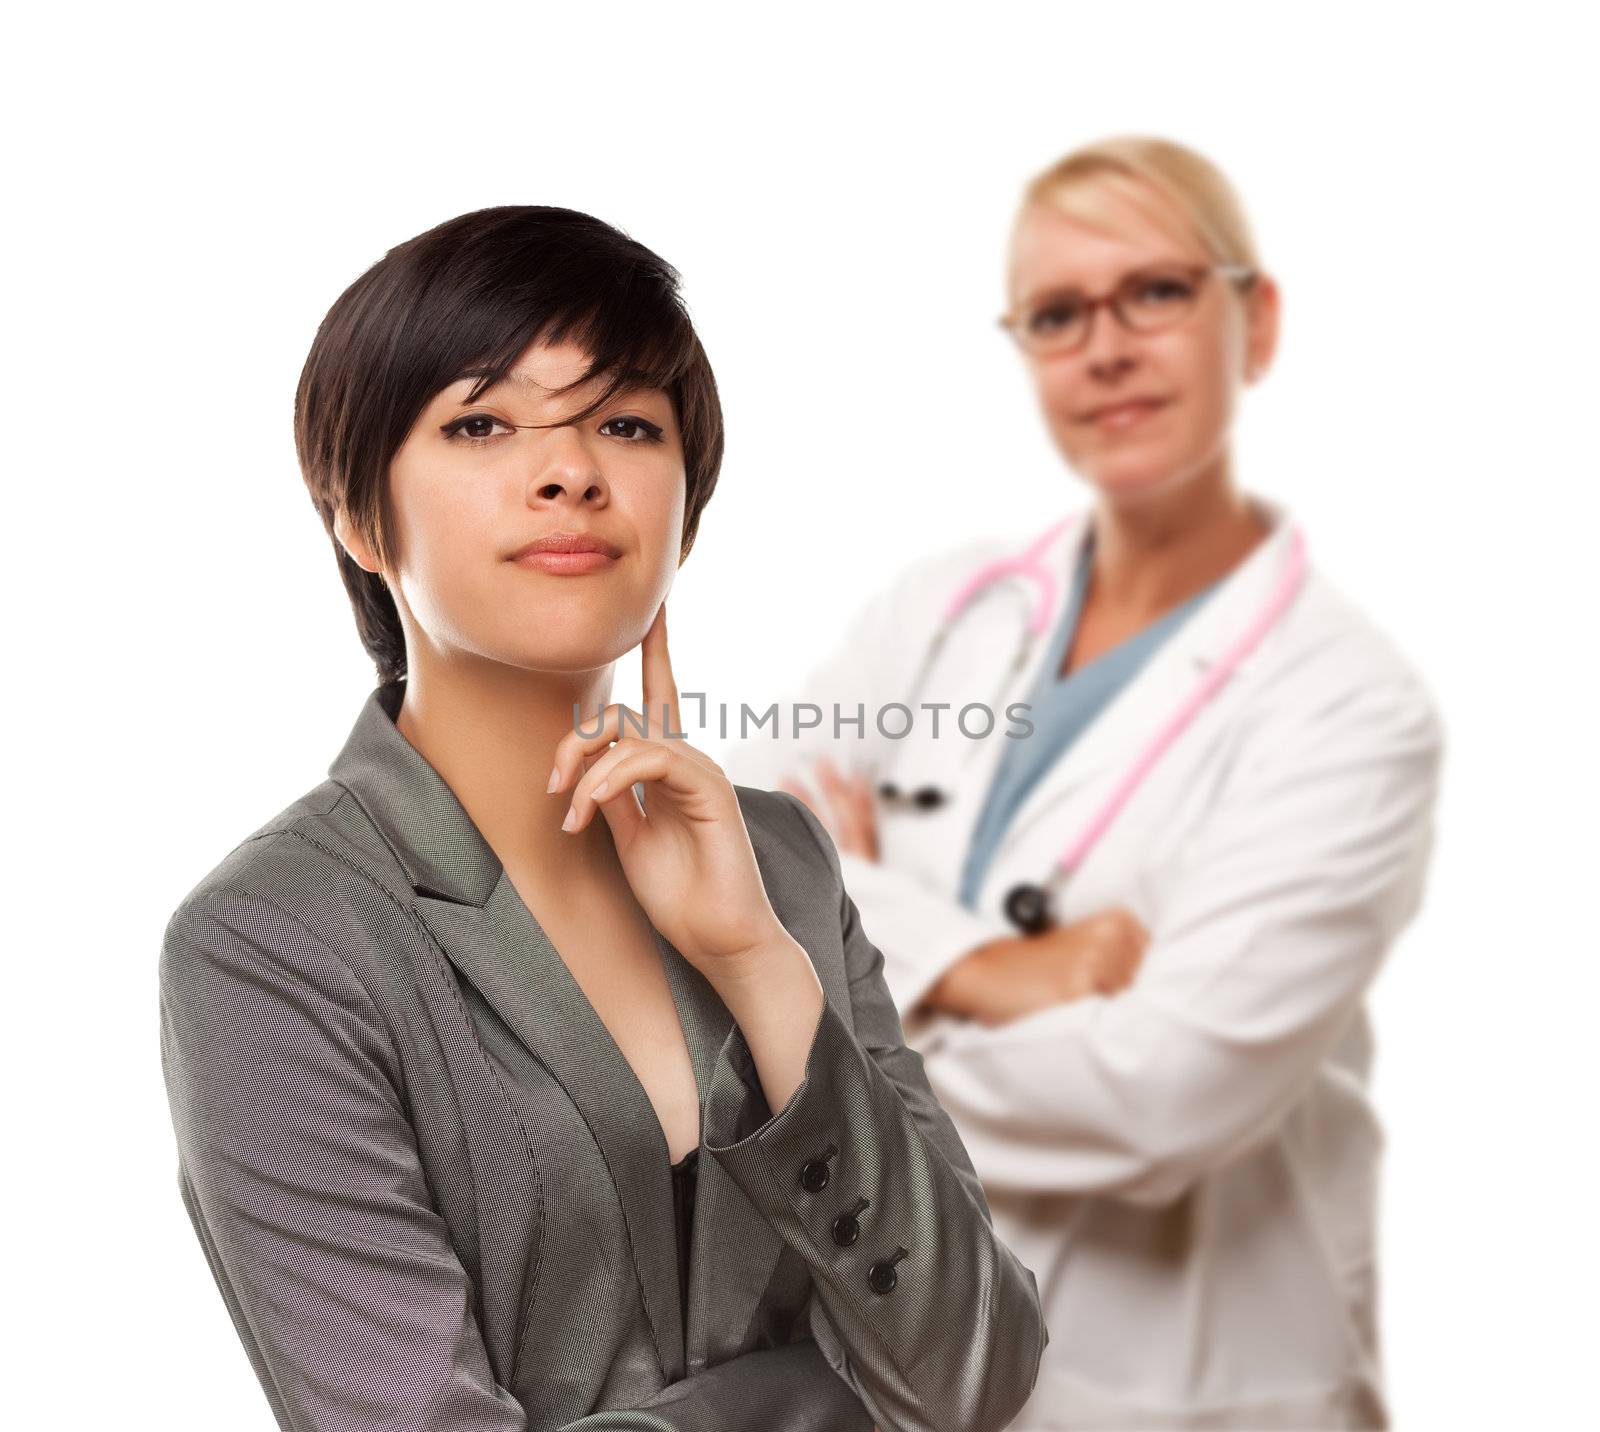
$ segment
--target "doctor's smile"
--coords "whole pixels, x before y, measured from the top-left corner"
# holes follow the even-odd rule
[[[1169,400],[1152,398],[1123,400],[1090,410],[1082,419],[1105,430],[1118,431],[1132,427],[1165,407]]]

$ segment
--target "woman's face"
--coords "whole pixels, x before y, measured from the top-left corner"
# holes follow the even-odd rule
[[[1201,279],[1196,305],[1183,320],[1158,331],[1130,331],[1104,306],[1094,311],[1086,342],[1073,352],[1025,356],[1051,436],[1065,460],[1111,504],[1138,503],[1224,469],[1227,437],[1241,385],[1269,361],[1276,331],[1276,292],[1269,278],[1260,276],[1250,305],[1220,274]],[[1152,265],[1212,263],[1203,249],[1180,241],[1122,197],[1112,196],[1118,204],[1118,236],[1113,236],[1044,205],[1033,205],[1020,220],[1012,251],[1011,311],[1015,316],[1068,289],[1093,297],[1109,293],[1124,276]],[[1141,397],[1161,400],[1126,424],[1094,418],[1097,408]]]
[[[532,345],[521,354],[507,379],[470,404],[464,401],[473,381],[464,379],[436,394],[416,421],[391,464],[389,476],[394,571],[385,573],[405,624],[410,663],[466,652],[523,669],[580,672],[601,668],[640,643],[670,587],[679,562],[685,502],[685,468],[680,429],[670,396],[659,389],[624,390],[580,424],[563,422],[599,393],[601,380],[558,397],[554,391],[584,372],[589,355],[572,344]],[[541,562],[513,559],[530,542],[559,533],[587,535],[604,545],[610,557]],[[562,424],[518,430],[513,424]]]

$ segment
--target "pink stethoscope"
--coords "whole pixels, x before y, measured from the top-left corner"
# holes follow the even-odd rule
[[[1054,901],[1074,871],[1172,741],[1239,666],[1286,609],[1304,582],[1307,566],[1304,531],[1294,527],[1284,567],[1265,605],[1218,661],[1212,665],[1180,707],[1157,730],[1100,807],[1058,859],[1044,884],[1021,882],[1009,891],[1003,904],[1008,917],[1022,932],[1039,933],[1054,924]],[[982,592],[1008,577],[1019,576],[1035,584],[1038,594],[1009,668],[996,692],[996,697],[1024,666],[1035,641],[1045,631],[1056,601],[1058,579],[1039,559],[1064,529],[1088,515],[1080,511],[1056,523],[1019,555],[996,559],[974,572],[949,601],[915,679],[910,704],[920,697],[927,674],[954,625]],[[905,795],[891,779],[879,783],[877,793],[890,807],[924,811],[940,808],[949,800],[948,792],[926,785]]]

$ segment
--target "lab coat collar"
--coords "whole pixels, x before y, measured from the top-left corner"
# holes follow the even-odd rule
[[[1164,645],[1164,650],[1181,654],[1193,670],[1202,671],[1214,663],[1267,599],[1287,559],[1293,523],[1288,507],[1282,502],[1252,494],[1250,501],[1268,517],[1270,529],[1265,537]],[[1053,542],[1041,559],[1045,567],[1067,573],[1055,603],[1054,619],[1059,622],[1085,556],[1085,537],[1092,514],[1086,511]],[[1256,659],[1254,652],[1238,668],[1242,672]]]
[[[1004,850],[1043,814],[1096,777],[1125,768],[1266,603],[1288,559],[1294,524],[1289,508],[1281,502],[1253,495],[1252,500],[1269,517],[1270,533],[1163,644],[1074,741],[1045,778],[1035,785],[1015,814],[1000,848]],[[1047,633],[1057,628],[1085,557],[1088,511],[1061,533],[1040,558],[1051,571],[1064,572]],[[1248,680],[1271,637],[1271,632],[1237,667],[1231,681]],[[1037,650],[1027,665],[1018,688],[1022,700],[1038,676],[1045,653]],[[1038,645],[1049,648],[1048,635],[1041,635]]]
[[[370,694],[328,775],[351,793],[399,861],[413,887],[413,910],[445,954],[578,1107],[605,1155],[629,1229],[644,1303],[667,1380],[735,1355],[783,1250],[782,1241],[716,1161],[699,1161],[691,1267],[691,1338],[686,1347],[677,1284],[677,1252],[669,1152],[650,1098],[591,1003],[505,873],[502,864],[447,782],[394,725],[406,689],[404,680],[379,686]],[[702,1142],[727,1143],[771,1117],[729,1010],[703,975],[656,932],[700,1092]]]

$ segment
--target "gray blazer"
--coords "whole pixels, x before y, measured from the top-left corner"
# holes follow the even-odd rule
[[[1047,1337],[1034,1276],[992,1232],[988,1205],[967,1154],[902,1037],[901,1024],[824,826],[790,794],[735,788],[773,909],[812,958],[827,996],[800,1088],[773,1116],[742,1034],[704,976],[657,935],[702,1096],[701,1149],[686,1328],[680,1309],[669,1152],[644,1088],[449,786],[394,725],[404,683],[376,688],[324,781],[242,842],[184,898],[167,925],[160,962],[161,1056],[177,1141],[179,1191],[228,1310],[282,1428],[449,1432],[563,1428],[701,1432],[986,1432],[1006,1426],[1030,1395]]]

